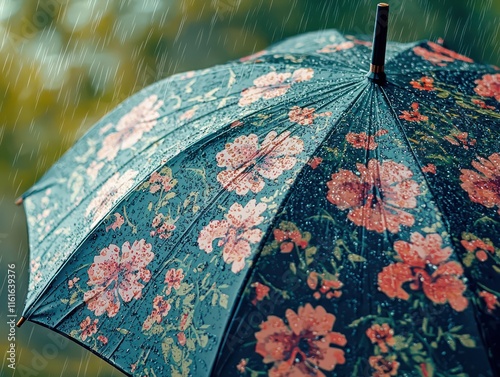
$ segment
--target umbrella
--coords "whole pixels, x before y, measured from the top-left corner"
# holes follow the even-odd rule
[[[386,42],[388,5],[379,3],[374,43],[332,30],[315,32],[291,38],[248,57],[209,69],[172,76],[133,95],[95,125],[21,198],[27,214],[31,257],[30,284],[21,323],[27,319],[69,337],[129,375],[146,376],[365,376],[492,376],[498,369],[500,222],[499,70],[427,41],[406,44]]]

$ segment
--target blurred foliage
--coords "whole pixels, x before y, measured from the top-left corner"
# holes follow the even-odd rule
[[[18,284],[18,312],[21,311],[27,285],[26,252],[26,231],[22,209],[14,207],[13,200],[31,185],[97,120],[128,96],[149,84],[177,72],[208,67],[247,55],[283,38],[307,31],[329,28],[336,28],[349,34],[371,34],[376,1],[367,0],[60,0],[0,0],[0,175],[0,245],[2,249],[2,277],[7,263],[17,262]],[[444,38],[446,46],[480,61],[498,65],[500,60],[500,0],[392,0],[389,39],[400,41]],[[33,372],[17,370],[14,376],[108,376],[121,374],[69,341],[45,366],[33,370],[34,353],[50,343],[49,331],[27,323],[18,332],[18,365],[24,365]],[[0,344],[3,350],[6,343],[6,329],[3,324],[0,328]],[[5,310],[6,297],[4,291],[0,298],[0,314]],[[0,375],[10,376],[12,371],[4,365]]]

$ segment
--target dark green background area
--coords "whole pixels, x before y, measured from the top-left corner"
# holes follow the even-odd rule
[[[7,264],[15,262],[17,278],[17,313],[21,312],[27,286],[28,275],[26,229],[23,209],[13,206],[14,199],[33,184],[92,124],[128,96],[149,84],[177,72],[208,67],[261,50],[271,43],[302,32],[330,28],[353,34],[372,34],[376,1],[360,0],[83,0],[0,0],[0,278],[0,314],[3,321],[7,306],[5,287]],[[391,0],[389,39],[404,42],[442,37],[447,47],[480,61],[500,65],[500,0]],[[2,322],[0,326],[1,376],[117,376],[121,374],[88,352],[46,329],[27,323],[17,331],[17,371],[12,373],[2,356],[7,344],[7,326]]]

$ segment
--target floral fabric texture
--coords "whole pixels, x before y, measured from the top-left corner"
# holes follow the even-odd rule
[[[498,334],[500,319],[500,71],[432,42],[387,45],[386,85],[377,85],[366,78],[372,43],[330,30],[291,38],[245,58],[215,68],[179,74],[159,82],[134,95],[92,127],[24,197],[31,253],[29,290],[23,317],[66,335],[110,362],[127,375],[153,377],[167,376],[326,377],[340,376],[491,377],[500,374]]]

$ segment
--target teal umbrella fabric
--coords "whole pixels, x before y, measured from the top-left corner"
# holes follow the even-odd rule
[[[157,83],[132,96],[95,125],[23,197],[28,222],[30,250],[30,282],[23,317],[69,337],[129,375],[138,376],[420,376],[492,376],[499,372],[500,216],[500,69],[474,61],[431,41],[387,45],[385,85],[366,78],[372,46],[366,41],[331,30],[296,36],[246,58],[204,70],[178,74]]]

